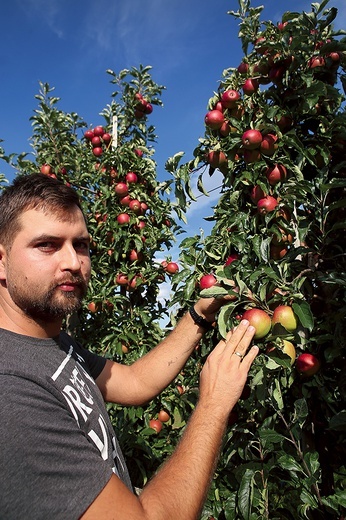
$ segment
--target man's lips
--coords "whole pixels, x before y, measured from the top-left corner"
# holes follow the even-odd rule
[[[71,292],[75,290],[76,288],[80,288],[80,285],[78,284],[69,283],[65,283],[63,284],[59,284],[58,286],[61,290]]]
[[[84,285],[84,281],[80,280],[73,281],[68,280],[66,281],[61,282],[56,286],[60,289],[64,291],[71,292],[75,290],[76,289],[83,289]]]

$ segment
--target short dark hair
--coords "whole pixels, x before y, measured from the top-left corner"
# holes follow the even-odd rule
[[[46,211],[50,211],[57,214],[65,212],[69,212],[76,206],[83,212],[78,194],[74,188],[63,183],[56,179],[40,173],[20,175],[15,178],[11,185],[5,187],[0,196],[0,241],[6,248],[10,247],[16,234],[20,231],[20,217],[22,213],[30,209],[36,209]]]

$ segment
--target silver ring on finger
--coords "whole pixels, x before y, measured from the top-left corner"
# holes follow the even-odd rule
[[[234,350],[233,354],[236,355],[242,359],[244,356],[241,352],[235,351]]]

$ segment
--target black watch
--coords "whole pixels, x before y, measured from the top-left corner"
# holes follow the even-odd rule
[[[209,330],[213,328],[213,324],[205,319],[197,313],[193,305],[191,308],[190,306],[189,312],[194,322],[199,326],[205,329],[205,330]]]

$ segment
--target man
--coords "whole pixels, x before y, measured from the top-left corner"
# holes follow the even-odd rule
[[[177,375],[196,346],[209,322],[213,322],[222,302],[212,299],[202,299],[197,302],[193,311],[182,317],[175,329],[154,349],[130,366],[121,365],[88,352],[61,330],[64,317],[78,309],[86,292],[90,275],[89,236],[78,198],[74,190],[42,174],[17,177],[12,186],[5,189],[0,198],[0,390],[2,397],[0,421],[1,460],[0,467],[0,515],[2,519],[52,519],[185,520],[198,518],[212,477],[229,414],[241,394],[251,364],[258,352],[258,347],[248,348],[255,332],[248,322],[243,322],[212,350],[201,373],[199,400],[175,452],[138,496],[133,493],[126,467],[103,401],[115,402],[126,405],[139,405],[159,394]]]

